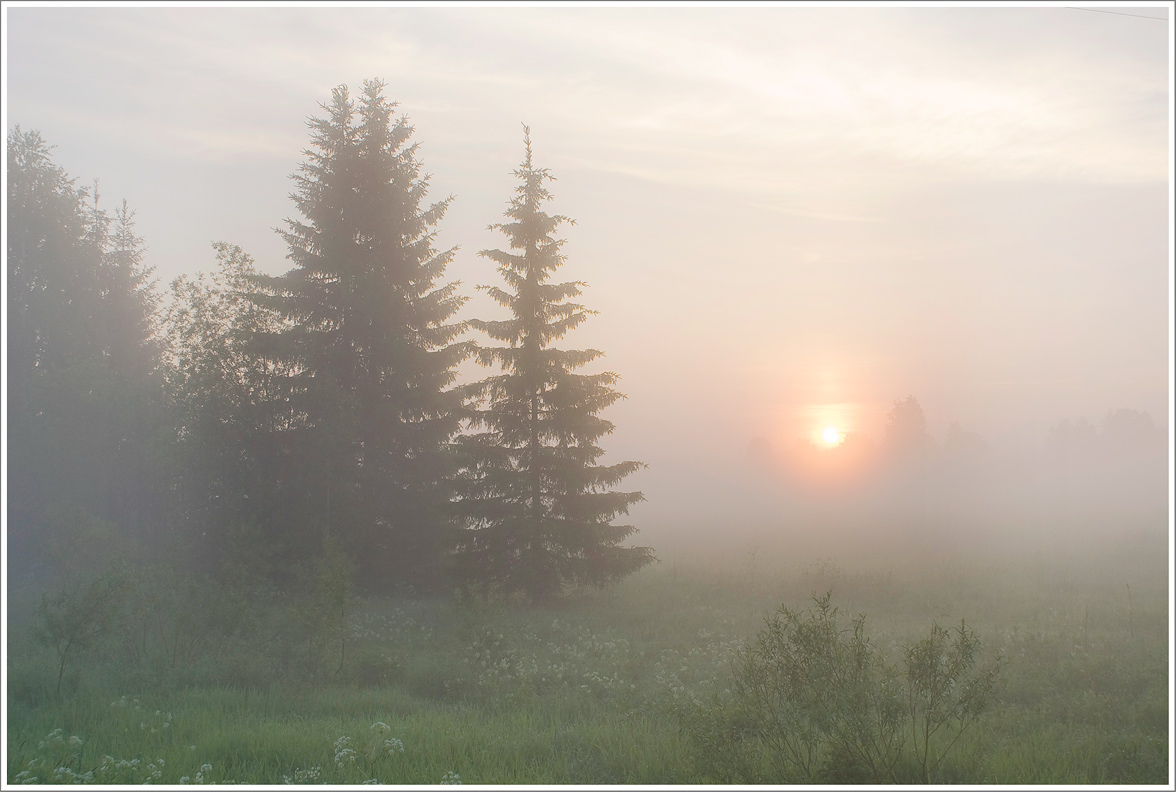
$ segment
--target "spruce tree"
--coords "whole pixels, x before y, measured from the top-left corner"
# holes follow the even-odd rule
[[[113,221],[100,206],[97,190],[78,189],[73,179],[51,161],[51,149],[38,134],[15,128],[7,136],[8,432],[6,439],[10,458],[8,512],[11,539],[16,550],[35,547],[57,557],[87,558],[92,562],[121,543],[140,551],[162,522],[164,487],[157,458],[158,446],[166,444],[155,337],[156,297],[149,267],[143,263],[143,245],[133,231],[133,214],[124,205]]]
[[[284,477],[288,512],[279,519],[283,526],[304,529],[299,538],[312,545],[325,534],[333,534],[366,562],[367,571],[423,584],[433,583],[447,536],[452,464],[447,445],[460,426],[463,397],[452,385],[457,364],[468,355],[468,345],[455,341],[464,326],[451,320],[463,301],[453,285],[439,282],[454,251],[434,250],[435,229],[451,199],[423,206],[429,178],[421,174],[416,145],[409,142],[413,129],[403,117],[393,121],[394,104],[383,96],[383,81],[367,81],[357,102],[344,85],[334,89],[326,117],[311,119],[312,143],[294,180],[297,188],[292,197],[303,219],[289,220],[284,235],[294,267],[281,277],[257,277],[258,301],[278,311],[291,325],[283,333],[259,336],[259,342],[297,366],[291,390],[291,412],[300,419],[285,433],[288,444]]]
[[[26,133],[18,126],[7,135],[7,384],[6,448],[10,462],[7,481],[7,534],[17,567],[28,566],[29,552],[45,550],[67,523],[94,523],[104,498],[105,469],[95,462],[109,452],[105,426],[93,416],[105,417],[109,379],[103,361],[102,324],[101,251],[88,239],[87,194],[51,158],[51,148],[36,131]]]
[[[124,199],[114,213],[111,231],[107,237],[104,273],[107,293],[111,302],[109,334],[111,341],[112,364],[121,377],[141,378],[157,370],[160,364],[159,294],[154,276],[154,268],[145,262],[146,247],[144,241],[135,231],[135,214]]]
[[[580,295],[584,282],[549,283],[552,273],[563,264],[562,241],[552,236],[568,218],[543,212],[542,205],[551,198],[544,182],[554,178],[548,170],[534,167],[529,129],[524,126],[525,158],[514,174],[521,182],[506,214],[510,222],[489,226],[510,238],[510,251],[486,250],[479,254],[496,263],[506,287],[479,286],[512,314],[509,319],[470,321],[470,325],[506,346],[478,348],[476,357],[483,366],[499,366],[503,373],[471,386],[469,393],[485,407],[474,412],[470,433],[459,438],[464,464],[459,504],[468,524],[453,560],[461,578],[486,593],[510,596],[518,593],[535,600],[550,599],[572,586],[600,586],[636,571],[653,560],[651,548],[620,546],[636,529],[611,522],[643,497],[640,493],[609,490],[644,464],[632,460],[609,465],[596,464],[604,452],[596,443],[615,427],[598,414],[623,396],[612,387],[618,378],[613,372],[580,375],[577,371],[603,354],[597,350],[560,350],[551,345],[595,312],[569,300]]]

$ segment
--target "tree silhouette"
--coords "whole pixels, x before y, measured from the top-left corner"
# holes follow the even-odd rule
[[[972,456],[983,451],[986,446],[984,439],[978,433],[964,429],[959,422],[955,421],[949,425],[943,444],[943,452],[950,458],[960,458]]]
[[[1157,449],[1162,445],[1163,435],[1156,427],[1149,413],[1127,408],[1123,408],[1112,412],[1108,412],[1103,421],[1102,438],[1107,451],[1113,454],[1128,454]]]
[[[905,400],[896,400],[892,409],[887,415],[887,421],[885,427],[885,447],[891,455],[901,458],[916,458],[926,453],[931,449],[932,441],[927,429],[923,410],[914,396],[909,395]]]
[[[215,562],[247,550],[228,541],[228,536],[242,526],[267,527],[266,518],[277,509],[273,478],[279,461],[281,433],[298,421],[290,413],[288,390],[297,366],[281,360],[255,342],[258,335],[279,333],[285,325],[280,315],[251,301],[252,280],[257,274],[253,258],[236,246],[220,241],[214,244],[218,265],[216,272],[176,278],[171,285],[172,298],[164,320],[169,361],[167,380],[182,475],[176,486],[178,527],[189,560]],[[271,523],[271,535],[256,537],[271,553],[284,538]],[[256,564],[251,574],[265,578],[265,570]]]
[[[1096,427],[1084,416],[1075,420],[1063,419],[1049,429],[1046,439],[1046,446],[1052,453],[1070,460],[1095,458],[1098,453],[1099,439]]]
[[[582,282],[549,283],[550,275],[563,264],[562,241],[552,235],[569,218],[545,213],[540,206],[552,197],[543,185],[554,176],[533,164],[529,129],[524,127],[525,158],[515,174],[520,181],[504,222],[490,227],[509,236],[511,252],[491,249],[480,254],[496,263],[507,288],[480,286],[511,313],[509,320],[471,321],[471,325],[506,346],[479,348],[476,358],[485,366],[499,366],[505,372],[474,385],[470,393],[487,404],[475,413],[471,427],[486,430],[459,438],[465,464],[460,503],[468,524],[454,560],[459,576],[487,592],[525,595],[538,600],[552,598],[574,584],[601,585],[636,571],[653,560],[651,548],[619,545],[636,530],[629,525],[611,525],[612,520],[644,497],[640,493],[609,490],[644,464],[630,461],[598,466],[603,450],[595,443],[614,428],[598,414],[623,396],[612,388],[618,377],[612,372],[588,375],[574,373],[603,354],[596,350],[564,351],[550,346],[594,312],[568,300],[581,294]]]
[[[468,355],[468,345],[454,341],[464,327],[451,319],[465,300],[441,280],[453,252],[434,250],[435,230],[449,203],[448,199],[423,207],[429,179],[421,173],[416,144],[408,144],[413,130],[404,118],[392,120],[395,104],[383,96],[383,81],[366,81],[358,103],[343,85],[334,89],[326,117],[311,119],[312,143],[294,180],[298,191],[292,196],[301,215],[283,232],[294,267],[281,277],[255,277],[259,302],[279,312],[291,325],[284,332],[260,336],[258,342],[297,366],[290,388],[290,411],[302,419],[288,429],[283,487],[290,505],[281,522],[302,525],[301,536],[316,550],[324,532],[332,532],[357,555],[370,575],[428,585],[436,582],[447,533],[452,467],[447,445],[460,426],[463,395],[452,387],[457,364]]]
[[[15,463],[8,471],[9,536],[17,548],[34,539],[42,548],[51,543],[76,556],[92,545],[111,553],[121,537],[128,546],[142,547],[148,529],[156,528],[165,487],[152,446],[162,434],[162,390],[154,376],[159,361],[154,341],[156,299],[140,241],[133,231],[133,214],[123,205],[113,221],[99,205],[97,190],[82,189],[50,158],[52,148],[38,134],[15,127],[7,136],[7,325],[8,401],[7,450]],[[92,544],[82,539],[85,532],[93,533]]]

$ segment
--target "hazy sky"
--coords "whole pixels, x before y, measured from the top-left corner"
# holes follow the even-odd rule
[[[161,280],[213,266],[212,240],[237,242],[271,272],[286,270],[285,248],[273,229],[293,214],[290,180],[308,140],[306,121],[337,85],[380,76],[413,124],[434,197],[457,196],[440,228],[439,244],[461,247],[448,276],[472,286],[496,281],[494,266],[475,252],[506,243],[485,226],[502,218],[522,153],[520,121],[530,124],[537,162],[557,175],[551,211],[571,216],[565,277],[589,282],[584,301],[601,312],[566,343],[601,348],[629,398],[607,414],[619,427],[605,443],[611,457],[696,465],[739,461],[755,435],[783,448],[831,423],[878,438],[892,400],[914,393],[938,439],[953,420],[997,443],[1040,444],[1050,423],[1124,407],[1145,410],[1167,425],[1170,352],[1170,23],[1131,15],[1168,18],[1167,6],[1114,7],[1119,15],[1061,8],[707,7],[100,7],[24,7],[6,4],[6,128],[38,129],[55,148],[55,160],[84,183],[98,176],[107,207],[127,198]],[[496,317],[494,306],[475,298],[464,316]]]

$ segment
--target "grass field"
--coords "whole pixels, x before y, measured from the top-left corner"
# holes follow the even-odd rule
[[[58,654],[32,639],[36,598],[9,591],[7,781],[14,783],[309,784],[692,784],[718,781],[706,774],[714,762],[684,726],[731,687],[735,652],[781,603],[802,609],[814,594],[829,592],[844,615],[866,614],[869,635],[884,654],[897,659],[903,645],[925,635],[934,621],[946,627],[964,620],[980,636],[985,661],[1003,657],[995,700],[945,757],[930,781],[951,784],[1168,784],[1170,751],[1168,583],[1152,557],[1009,563],[952,560],[906,565],[900,561],[789,560],[762,553],[705,564],[685,558],[664,561],[614,589],[547,606],[510,606],[412,596],[360,599],[344,617],[345,632],[319,642],[313,652],[270,647],[290,609],[278,599],[255,605],[248,627],[218,643],[209,638],[184,656],[164,649],[193,625],[171,611],[173,623],[155,626],[162,644],[129,661],[125,634],[67,667],[57,694]],[[752,782],[787,782],[763,764]]]

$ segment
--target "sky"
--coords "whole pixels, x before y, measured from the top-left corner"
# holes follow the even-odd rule
[[[522,122],[530,126],[537,164],[556,175],[550,212],[568,215],[565,279],[587,281],[583,302],[600,313],[566,339],[566,346],[599,348],[628,398],[606,413],[618,428],[604,443],[610,458],[648,461],[647,490],[684,470],[698,478],[742,464],[752,440],[783,449],[828,427],[879,440],[892,402],[914,394],[938,440],[952,421],[1002,447],[1038,447],[1058,420],[1137,408],[1168,426],[1171,374],[1171,26],[1168,5],[1113,6],[1110,13],[1055,7],[861,7],[772,5],[330,6],[60,7],[5,4],[5,128],[39,129],[64,169],[85,184],[96,178],[108,208],[128,200],[161,282],[215,266],[212,241],[238,243],[270,273],[289,268],[276,228],[294,215],[291,180],[309,140],[306,123],[335,86],[380,77],[412,125],[433,198],[455,197],[438,230],[438,246],[460,248],[446,275],[472,295],[462,317],[496,318],[496,308],[472,288],[497,281],[494,266],[476,252],[507,244],[486,226],[502,219],[522,156]]]

